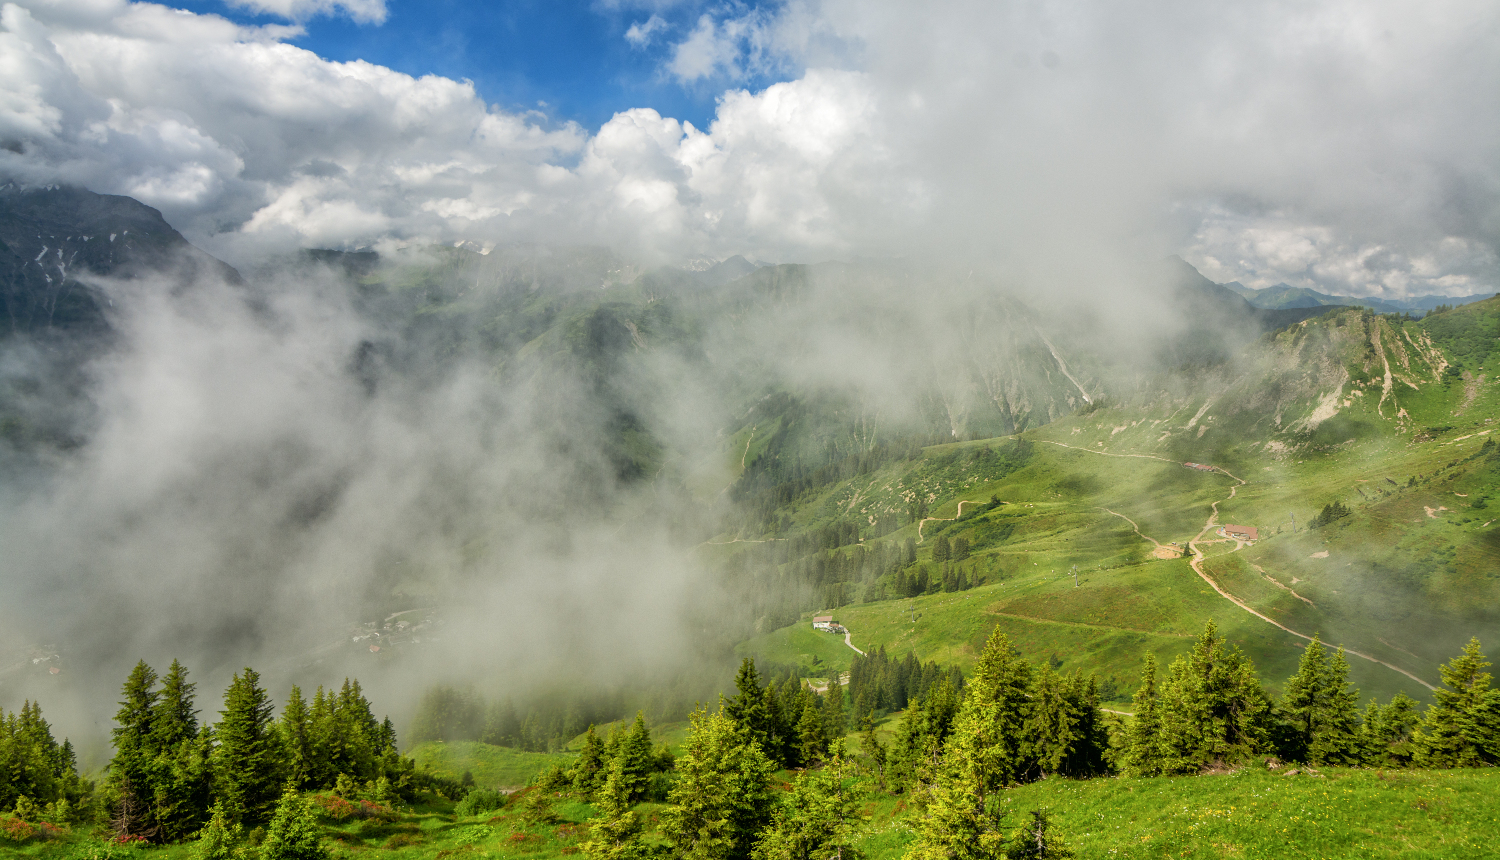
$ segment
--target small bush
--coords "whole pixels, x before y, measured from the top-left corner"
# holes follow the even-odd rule
[[[500,809],[505,805],[507,799],[505,795],[492,789],[474,789],[467,793],[456,806],[454,812],[457,817],[468,817]]]

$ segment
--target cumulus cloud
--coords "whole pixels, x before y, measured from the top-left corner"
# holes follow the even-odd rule
[[[1400,3],[1329,0],[1291,10],[1272,2],[1171,5],[958,2],[915,14],[906,4],[828,0],[692,8],[695,19],[666,44],[665,4],[621,4],[653,13],[627,30],[627,39],[662,52],[662,73],[697,88],[780,74],[788,79],[757,91],[726,89],[706,130],[644,108],[625,109],[597,131],[486,105],[469,84],[432,76],[418,78],[366,63],[332,63],[283,42],[285,29],[251,28],[140,2],[29,0],[5,5],[0,170],[34,182],[62,179],[141,197],[210,249],[231,257],[263,246],[473,239],[639,243],[646,256],[755,252],[772,259],[813,259],[848,253],[963,255],[1001,262],[1021,280],[1099,284],[1126,261],[1180,253],[1226,280],[1299,282],[1333,292],[1494,289],[1500,228],[1500,117],[1487,102],[1500,87],[1500,14],[1491,3],[1449,0],[1422,12]]]

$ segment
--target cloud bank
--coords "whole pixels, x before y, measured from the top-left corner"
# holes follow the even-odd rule
[[[918,14],[903,4],[805,0],[769,7],[708,8],[688,30],[671,33],[648,17],[624,34],[634,42],[669,40],[662,73],[686,82],[733,81],[747,69],[783,68],[788,79],[758,92],[726,90],[707,130],[640,108],[622,111],[596,131],[487,105],[467,82],[406,75],[363,62],[333,63],[285,43],[287,27],[249,28],[144,2],[30,0],[2,7],[0,171],[31,182],[68,181],[141,198],[210,250],[241,260],[261,247],[373,245],[382,241],[573,240],[629,246],[659,257],[742,252],[784,260],[859,254],[965,254],[991,257],[1040,277],[1090,279],[1125,259],[1180,252],[1218,277],[1262,287],[1280,281],[1360,294],[1461,293],[1496,287],[1500,222],[1500,116],[1489,102],[1500,86],[1500,13],[1492,3],[1450,0],[1420,9],[1392,2],[1144,4],[956,3]],[[256,7],[295,18],[334,7],[281,0]],[[383,4],[339,4],[351,17],[378,22]]]

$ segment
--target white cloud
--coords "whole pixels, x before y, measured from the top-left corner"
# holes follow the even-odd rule
[[[655,34],[668,26],[666,21],[659,15],[653,14],[646,21],[633,23],[626,31],[625,38],[633,47],[642,48],[650,44]]]
[[[1018,277],[1090,283],[1128,259],[1182,253],[1226,280],[1285,280],[1334,291],[1495,289],[1500,228],[1500,116],[1488,102],[1500,86],[1500,8],[1478,0],[1444,0],[1422,12],[1400,3],[1329,0],[1292,10],[1268,1],[1121,8],[1114,4],[956,2],[915,14],[908,5],[868,0],[795,0],[773,8],[711,6],[663,55],[663,72],[698,88],[798,68],[792,79],[757,92],[726,90],[707,130],[643,109],[623,111],[596,132],[488,107],[467,82],[406,75],[364,62],[332,63],[283,42],[285,28],[242,28],[221,18],[111,0],[30,0],[5,5],[0,36],[0,171],[39,181],[63,178],[103,191],[139,194],[196,239],[226,255],[242,242],[369,243],[388,238],[629,242],[648,255],[758,253],[769,259],[816,259],[838,254],[975,255],[1003,261]],[[631,4],[652,14],[631,39],[661,41],[660,4]]]

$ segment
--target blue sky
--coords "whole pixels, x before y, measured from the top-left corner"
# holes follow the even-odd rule
[[[720,77],[684,85],[660,71],[672,44],[689,32],[704,8],[698,3],[684,3],[656,12],[667,24],[646,47],[634,47],[624,37],[629,26],[648,20],[654,12],[644,9],[609,9],[598,3],[561,0],[507,0],[503,2],[473,2],[469,0],[387,0],[388,17],[383,24],[357,23],[344,14],[316,16],[303,23],[307,34],[288,41],[336,62],[361,59],[413,75],[434,74],[473,81],[482,98],[509,111],[541,109],[554,120],[574,120],[593,132],[619,110],[646,106],[704,129],[713,117],[716,97],[729,85],[757,90],[779,80],[758,74],[733,82]],[[178,1],[172,5],[249,24],[281,23],[274,15],[254,14],[219,0]]]

